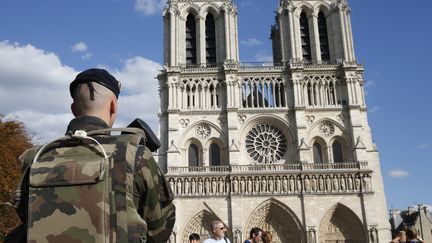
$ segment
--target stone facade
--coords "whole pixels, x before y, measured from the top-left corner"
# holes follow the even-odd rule
[[[208,237],[208,224],[215,219],[220,219],[226,224],[232,243],[243,242],[251,228],[256,226],[273,232],[274,242],[387,242],[391,240],[378,152],[373,142],[368,124],[364,93],[363,66],[355,61],[348,3],[343,0],[282,0],[278,3],[276,21],[271,34],[275,62],[270,64],[251,65],[239,62],[236,7],[231,0],[169,0],[164,13],[164,69],[159,77],[161,105],[160,114],[161,147],[159,151],[159,161],[176,196],[177,219],[171,242],[186,242],[189,233],[199,233],[203,239]]]

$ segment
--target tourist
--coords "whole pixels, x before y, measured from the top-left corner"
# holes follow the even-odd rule
[[[272,241],[272,233],[271,235],[270,231],[265,231],[264,233],[263,231],[262,238],[262,242],[265,243],[271,243]]]
[[[192,233],[189,237],[189,243],[200,243],[200,236],[198,234],[194,233]]]
[[[230,243],[230,241],[229,239],[225,237],[226,228],[222,221],[215,220],[217,221],[213,221],[210,226],[210,238],[204,241],[204,243]]]
[[[250,230],[250,234],[248,239],[243,242],[245,243],[257,243],[261,241],[262,236],[263,232],[260,228],[255,227]]]

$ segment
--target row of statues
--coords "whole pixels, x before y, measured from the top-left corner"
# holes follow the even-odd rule
[[[191,196],[214,195],[241,194],[253,195],[256,194],[277,194],[316,193],[339,193],[362,192],[371,192],[371,175],[358,173],[356,174],[347,174],[337,175],[333,174],[321,175],[295,175],[273,176],[266,175],[260,176],[226,176],[204,177],[192,177],[187,178],[183,177],[168,177],[169,183],[173,191],[177,196]]]

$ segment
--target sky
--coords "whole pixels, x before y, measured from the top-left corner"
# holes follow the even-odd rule
[[[0,5],[0,113],[7,119],[15,119],[23,122],[34,135],[37,142],[42,143],[61,135],[72,116],[70,112],[71,99],[67,88],[78,72],[93,67],[104,67],[122,82],[123,90],[119,100],[120,111],[116,126],[124,126],[136,117],[146,120],[154,130],[158,130],[158,114],[159,104],[157,75],[163,65],[162,12],[165,0],[1,0]],[[432,0],[418,0],[407,2],[388,0],[350,0],[353,34],[357,61],[365,65],[366,94],[369,122],[374,140],[380,151],[381,165],[388,208],[400,209],[419,204],[432,205],[432,149],[431,104],[432,79],[429,72],[432,67],[432,21],[429,16],[432,9]],[[272,60],[271,43],[269,39],[270,27],[273,23],[278,0],[237,0],[240,58],[242,62],[267,62]]]

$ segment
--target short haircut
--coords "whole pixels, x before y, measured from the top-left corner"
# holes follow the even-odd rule
[[[189,241],[196,240],[200,240],[200,236],[196,233],[192,233],[189,237]]]
[[[211,222],[210,227],[210,231],[213,232],[213,231],[217,226],[219,224],[223,224],[223,222],[218,220],[215,220]]]
[[[259,232],[263,232],[262,231],[260,228],[256,227],[255,227],[251,229],[250,232],[249,238],[253,238],[255,236],[259,234]]]
[[[417,230],[413,227],[409,227],[406,231],[407,240],[408,239],[416,239],[417,237]]]

